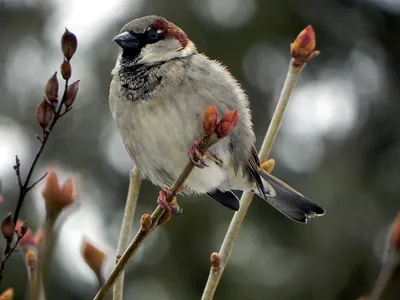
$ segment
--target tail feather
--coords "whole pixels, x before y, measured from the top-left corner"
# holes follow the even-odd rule
[[[258,187],[257,195],[266,201],[282,213],[291,219],[303,223],[307,223],[308,219],[318,216],[324,215],[325,211],[322,207],[306,198],[301,194],[285,183],[277,178],[260,169],[259,173],[263,180],[263,187]],[[265,192],[260,193],[260,190]]]

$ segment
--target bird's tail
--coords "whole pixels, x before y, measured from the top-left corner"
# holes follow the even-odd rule
[[[259,173],[262,179],[263,187],[258,186],[258,191],[255,192],[259,197],[263,199],[289,218],[298,222],[306,223],[308,219],[318,216],[324,215],[325,211],[322,207],[306,198],[301,194],[291,187],[279,179],[259,168]]]

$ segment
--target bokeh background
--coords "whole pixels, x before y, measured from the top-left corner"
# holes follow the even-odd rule
[[[304,226],[290,221],[261,200],[254,200],[214,299],[319,299],[354,299],[369,292],[379,272],[387,231],[400,206],[399,184],[400,154],[400,55],[400,0],[270,0],[176,0],[172,1],[154,0],[67,0],[63,1],[1,0],[0,5],[0,174],[4,199],[0,206],[0,217],[14,209],[17,196],[17,182],[12,168],[15,153],[21,157],[23,172],[27,170],[39,145],[35,137],[41,131],[35,120],[35,107],[42,98],[45,83],[62,62],[59,42],[65,26],[77,35],[79,44],[77,52],[72,61],[73,79],[81,79],[80,90],[73,110],[59,122],[34,176],[37,177],[51,167],[57,169],[63,179],[71,175],[79,177],[80,186],[79,204],[62,227],[57,245],[47,288],[48,299],[92,299],[97,289],[95,277],[80,256],[82,238],[87,238],[108,253],[109,258],[103,273],[108,274],[113,263],[123,212],[131,164],[109,112],[108,93],[110,77],[119,49],[111,40],[127,21],[146,14],[158,14],[166,17],[184,29],[202,52],[224,63],[241,82],[250,97],[259,147],[276,103],[289,64],[289,44],[305,26],[312,23],[317,35],[317,45],[322,54],[308,64],[297,86],[272,155],[277,161],[275,174],[327,209],[327,215]],[[168,223],[151,236],[127,270],[125,299],[150,300],[170,300],[199,299],[209,273],[209,254],[219,248],[233,213],[207,197],[185,197],[179,202],[185,209],[184,214]],[[9,265],[0,291],[12,285],[16,290],[16,300],[25,296],[26,272],[20,256],[15,254]],[[44,208],[40,185],[27,197],[21,216],[34,229],[43,224]],[[153,210],[159,189],[145,181],[140,194],[137,216]],[[138,230],[138,217],[132,226]]]

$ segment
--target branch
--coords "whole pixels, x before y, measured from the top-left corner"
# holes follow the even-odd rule
[[[309,45],[302,45],[300,42],[304,41],[304,34],[309,36],[314,34],[312,29],[309,25],[304,31],[302,31],[296,40],[292,45],[292,57],[286,79],[269,127],[259,152],[260,162],[266,161],[270,154],[274,143],[281,125],[285,110],[289,102],[290,96],[301,73],[307,61],[319,53],[315,51],[315,36],[308,41],[314,40],[314,46],[310,48],[306,57],[302,51],[302,56],[297,55],[297,47],[301,46],[305,48]],[[201,300],[209,300],[213,299],[217,287],[225,267],[231,255],[232,250],[238,236],[242,224],[253,199],[253,193],[249,192],[244,192],[241,198],[239,211],[235,212],[228,229],[221,247],[219,253],[213,253],[211,266],[208,279]],[[218,261],[218,266],[215,265],[214,261]]]
[[[74,83],[70,86],[68,84],[71,73],[71,67],[69,62],[77,48],[77,43],[76,36],[72,33],[66,30],[61,39],[61,45],[65,59],[61,67],[61,72],[62,76],[65,80],[65,87],[62,99],[58,104],[58,87],[57,72],[49,79],[46,85],[44,99],[37,107],[36,112],[36,119],[42,128],[43,132],[43,138],[37,137],[40,142],[40,146],[34,158],[26,176],[25,181],[22,180],[20,169],[21,164],[17,155],[14,167],[18,182],[19,190],[19,194],[15,210],[13,216],[14,232],[24,200],[29,191],[47,175],[46,174],[30,185],[32,175],[47,143],[54,127],[62,116],[69,111],[75,99],[78,89],[78,85],[79,81]],[[2,264],[0,268],[0,283],[2,279],[5,263],[9,257],[15,250],[19,241],[17,238],[16,244],[12,247],[12,238],[7,240],[6,246],[3,255]],[[65,113],[61,113],[63,106],[66,107]],[[69,73],[65,73],[65,68],[69,68]]]
[[[130,173],[130,182],[128,192],[120,234],[118,247],[116,261],[117,264],[123,253],[126,249],[129,243],[129,239],[130,239],[135,212],[141,183],[140,174],[135,166]],[[116,283],[113,290],[113,300],[123,300],[124,273],[122,273],[119,279]]]
[[[190,160],[178,178],[172,186],[166,200],[169,204],[177,197],[175,197],[182,189],[184,183],[194,169],[195,165],[201,167],[202,162],[204,167],[205,165],[201,157],[206,151],[210,147],[216,143],[221,139],[229,135],[235,127],[239,119],[239,116],[236,110],[227,113],[217,122],[218,113],[215,106],[209,106],[204,113],[203,124],[203,139],[200,141],[195,141],[195,145],[189,152],[189,156]],[[99,300],[104,299],[108,292],[113,286],[118,278],[126,267],[129,261],[135,254],[148,236],[160,225],[165,223],[172,214],[166,211],[162,206],[158,205],[151,215],[144,214],[141,219],[141,227],[123,254],[107,279],[94,298],[94,300]],[[196,159],[190,154],[197,151],[200,156]]]

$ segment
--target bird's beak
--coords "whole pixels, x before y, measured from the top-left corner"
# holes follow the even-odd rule
[[[126,49],[137,49],[139,46],[139,39],[130,33],[128,32],[124,32],[118,35],[113,38],[113,41],[117,43],[121,48]]]

